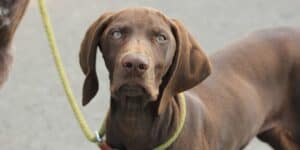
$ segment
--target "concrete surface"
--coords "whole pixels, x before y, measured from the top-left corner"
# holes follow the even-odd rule
[[[78,150],[97,149],[94,145],[89,143],[82,134],[68,104],[55,69],[53,63],[37,9],[36,1],[32,0],[29,8],[17,32],[14,42],[14,64],[9,79],[0,93],[0,150],[15,150],[19,149],[28,150]],[[191,0],[178,1],[170,0],[125,0],[107,0],[103,1],[97,0],[48,0],[48,5],[54,25],[59,47],[61,51],[64,63],[75,93],[79,101],[81,97],[81,90],[83,79],[83,75],[79,67],[78,58],[79,45],[88,26],[103,12],[115,10],[129,6],[149,6],[160,9],[168,15],[182,20],[189,30],[198,40],[202,45],[207,53],[211,53],[219,48],[249,32],[257,29],[285,25],[300,26],[300,1],[294,0],[253,0],[249,1],[233,0],[220,1],[208,0],[199,0],[195,1]],[[109,98],[107,72],[103,66],[102,60],[98,58],[98,71],[100,75],[100,92],[95,100],[89,105],[83,109],[88,121],[93,129],[98,129],[99,123],[103,118],[106,111]],[[270,150],[266,145],[255,140],[245,149],[250,150]]]

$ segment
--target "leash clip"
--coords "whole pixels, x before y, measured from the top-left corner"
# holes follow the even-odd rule
[[[101,143],[103,140],[100,136],[98,131],[95,131],[96,142],[97,141],[99,143]]]
[[[98,146],[99,146],[101,150],[119,150],[117,149],[111,148],[104,140],[104,138],[101,138],[101,137],[98,131],[95,131],[96,142],[97,141],[98,142]]]

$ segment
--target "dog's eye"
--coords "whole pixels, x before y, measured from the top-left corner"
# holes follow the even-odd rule
[[[156,36],[156,41],[160,43],[162,43],[166,41],[167,39],[165,35],[161,34],[160,34]]]
[[[123,36],[122,35],[121,31],[113,31],[112,33],[112,37],[115,39],[119,39]]]

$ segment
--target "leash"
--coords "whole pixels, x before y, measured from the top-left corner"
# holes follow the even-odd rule
[[[99,144],[102,149],[111,149],[104,141],[103,143],[103,138],[105,134],[105,123],[102,123],[100,130],[95,132],[96,133],[92,132],[87,123],[82,112],[81,111],[76,101],[75,97],[73,93],[68,79],[62,63],[60,54],[56,44],[56,41],[48,12],[46,7],[45,0],[38,0],[39,8],[43,23],[49,44],[53,57],[55,64],[57,70],[62,84],[67,97],[75,117],[79,124],[81,129],[88,140],[91,142]],[[183,93],[179,93],[178,96],[179,102],[183,109],[180,113],[180,120],[179,125],[175,132],[173,134],[170,139],[169,139],[164,143],[153,149],[156,150],[164,150],[171,146],[177,138],[183,128],[186,116],[186,101],[184,96]]]
[[[182,112],[181,110],[180,115],[179,125],[172,136],[171,137],[171,138],[166,141],[166,142],[159,146],[153,149],[156,150],[165,150],[173,144],[178,137],[182,130],[184,126],[184,124],[186,117],[186,101],[185,97],[183,93],[179,93],[178,96],[179,104],[182,108]]]
[[[48,13],[44,0],[38,0],[40,13],[42,18],[44,27],[47,35],[48,40],[56,67],[57,70],[62,84],[74,114],[83,132],[88,140],[95,143],[95,142],[99,142],[102,140],[100,140],[104,135],[105,129],[103,124],[99,131],[96,134],[91,131],[76,101],[66,74],[61,59],[61,57],[56,44],[56,41],[53,30]]]

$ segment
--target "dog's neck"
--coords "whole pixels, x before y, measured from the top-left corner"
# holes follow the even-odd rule
[[[152,149],[168,140],[172,135],[175,131],[179,123],[179,119],[178,117],[181,109],[178,101],[174,99],[169,101],[170,103],[164,113],[163,113],[158,116],[156,111],[154,102],[145,104],[144,105],[145,99],[132,98],[121,101],[123,100],[119,100],[111,99],[111,110],[108,115],[107,122],[107,140],[108,144],[114,148],[127,149]],[[135,147],[137,146],[144,146],[142,147]]]

